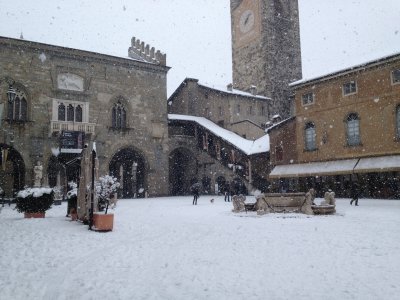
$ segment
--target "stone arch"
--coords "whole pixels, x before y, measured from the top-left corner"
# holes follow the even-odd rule
[[[80,174],[81,170],[81,154],[75,153],[60,153],[57,157],[53,155],[49,158],[47,166],[47,174],[48,184],[52,187],[56,186],[57,182],[59,178],[61,186],[66,187],[68,182],[72,181],[76,183],[79,183]]]
[[[1,154],[0,179],[0,185],[5,193],[5,197],[14,197],[15,193],[23,188],[25,184],[25,165],[22,157],[20,153],[15,149],[13,147],[6,144],[0,144]]]
[[[50,187],[60,186],[64,187],[67,180],[66,175],[66,167],[64,167],[56,156],[52,155],[53,156],[50,156],[47,166],[48,165],[47,169],[48,183]],[[77,163],[78,165],[81,161],[77,159]],[[77,180],[72,180],[75,181],[77,184]]]
[[[244,182],[241,178],[237,177],[235,177],[232,181],[231,186],[232,184],[231,190],[233,195],[238,195],[240,194],[247,195],[248,192],[246,186]]]
[[[227,187],[229,184],[224,176],[221,175],[216,178],[216,183],[218,186],[218,191],[215,192],[218,193],[216,192],[223,194],[227,189]]]
[[[206,194],[210,194],[211,192],[211,178],[208,176],[204,175],[201,180],[202,185],[203,189],[203,192]]]
[[[169,156],[169,187],[171,195],[186,195],[190,194],[190,187],[192,183],[196,181],[198,172],[197,169],[197,160],[193,153],[189,150],[183,147],[179,147],[172,151]]]
[[[119,198],[143,198],[146,196],[147,178],[147,174],[146,161],[143,154],[132,147],[126,147],[118,150],[112,157],[109,163],[109,174],[117,178],[120,183]]]

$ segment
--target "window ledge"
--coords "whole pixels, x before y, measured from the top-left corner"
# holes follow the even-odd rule
[[[359,144],[353,145],[346,144],[345,147],[348,148],[354,148],[361,147],[364,145],[360,142]]]
[[[318,148],[315,148],[311,149],[303,149],[303,152],[314,152],[320,150]]]
[[[24,125],[26,123],[31,122],[33,121],[25,120],[16,120],[8,119],[9,118],[3,120],[11,125]]]
[[[134,128],[124,127],[126,128],[124,128],[108,127],[108,130],[111,131],[119,133],[119,132],[124,133],[128,132],[133,131]]]
[[[358,92],[354,92],[350,93],[346,93],[348,94],[343,93],[343,97],[347,97],[350,96],[358,94],[356,93]]]

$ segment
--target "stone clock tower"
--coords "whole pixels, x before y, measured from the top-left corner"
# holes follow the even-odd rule
[[[269,108],[269,118],[278,113],[283,117],[289,117],[291,108],[289,99],[290,95],[288,83],[301,79],[302,75],[301,68],[301,59],[298,6],[298,0],[231,0],[232,57],[233,67],[233,83],[234,87],[242,90],[249,91],[251,86],[257,86],[257,93],[272,98]]]

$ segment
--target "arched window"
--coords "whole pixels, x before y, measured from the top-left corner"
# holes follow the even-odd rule
[[[316,134],[315,127],[314,123],[310,122],[311,123],[307,123],[305,127],[305,146],[306,150],[311,151],[316,149]]]
[[[21,99],[20,108],[20,120],[23,121],[27,121],[27,101],[24,97]]]
[[[347,120],[347,144],[350,146],[355,146],[360,144],[360,137],[359,122],[359,118],[357,114],[356,113],[352,113],[348,115]]]
[[[20,111],[21,101],[19,97],[17,96],[14,100],[14,113],[13,120],[17,120],[19,115],[20,115]]]
[[[396,114],[396,133],[398,138],[400,138],[400,104],[398,107],[397,105]]]
[[[112,127],[116,129],[121,129],[126,128],[126,113],[125,109],[121,103],[119,102],[113,106],[112,113]]]
[[[59,103],[58,110],[58,120],[61,121],[65,121],[65,106],[62,102],[60,105]]]
[[[76,105],[75,112],[75,121],[78,122],[82,122],[82,108],[79,104],[77,107]]]
[[[73,123],[74,119],[74,108],[72,104],[69,104],[67,108],[67,121],[72,121]]]
[[[20,121],[24,122],[27,121],[27,106],[26,93],[21,90],[17,88],[16,90],[15,88],[16,95],[14,101],[10,103],[9,101],[8,106],[8,118],[11,120],[16,121]]]

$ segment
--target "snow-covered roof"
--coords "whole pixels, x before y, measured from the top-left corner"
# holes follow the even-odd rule
[[[280,127],[281,126],[289,122],[290,121],[295,119],[295,116],[291,116],[293,117],[290,117],[279,122],[270,126],[271,127],[266,128],[266,132],[268,133],[273,130]]]
[[[230,94],[231,95],[236,95],[250,98],[264,100],[271,100],[271,98],[266,98],[268,97],[258,95],[254,95],[250,93],[235,89],[229,90],[225,87],[221,85],[215,85],[202,82],[201,81],[200,83],[198,79],[190,78],[185,78],[185,79],[178,87],[169,97],[169,100],[174,99],[176,95],[178,95],[181,89],[182,89],[186,86],[188,82],[194,82],[200,87],[210,90],[212,90],[218,93]]]
[[[236,89],[232,89],[232,91],[228,90],[226,87],[219,85],[210,84],[203,82],[199,81],[198,84],[200,86],[206,87],[207,88],[216,90],[220,92],[228,93],[229,94],[240,95],[242,96],[256,98],[265,100],[269,99],[271,99],[264,96],[258,95],[254,95],[248,92],[245,92],[241,90]]]
[[[324,79],[327,80],[350,72],[354,72],[358,70],[363,69],[372,65],[384,63],[392,59],[400,59],[400,53],[393,53],[393,54],[383,57],[365,62],[364,63],[349,67],[348,68],[340,69],[324,74],[308,78],[304,78],[300,80],[291,83],[288,85],[294,87],[296,86],[315,81]]]
[[[173,120],[192,121],[196,123],[205,128],[217,136],[228,142],[243,152],[247,155],[250,155],[267,152],[269,151],[269,135],[265,135],[262,137],[254,141],[246,139],[240,136],[235,133],[223,128],[219,126],[213,122],[203,117],[191,116],[186,115],[168,114],[168,119]]]

